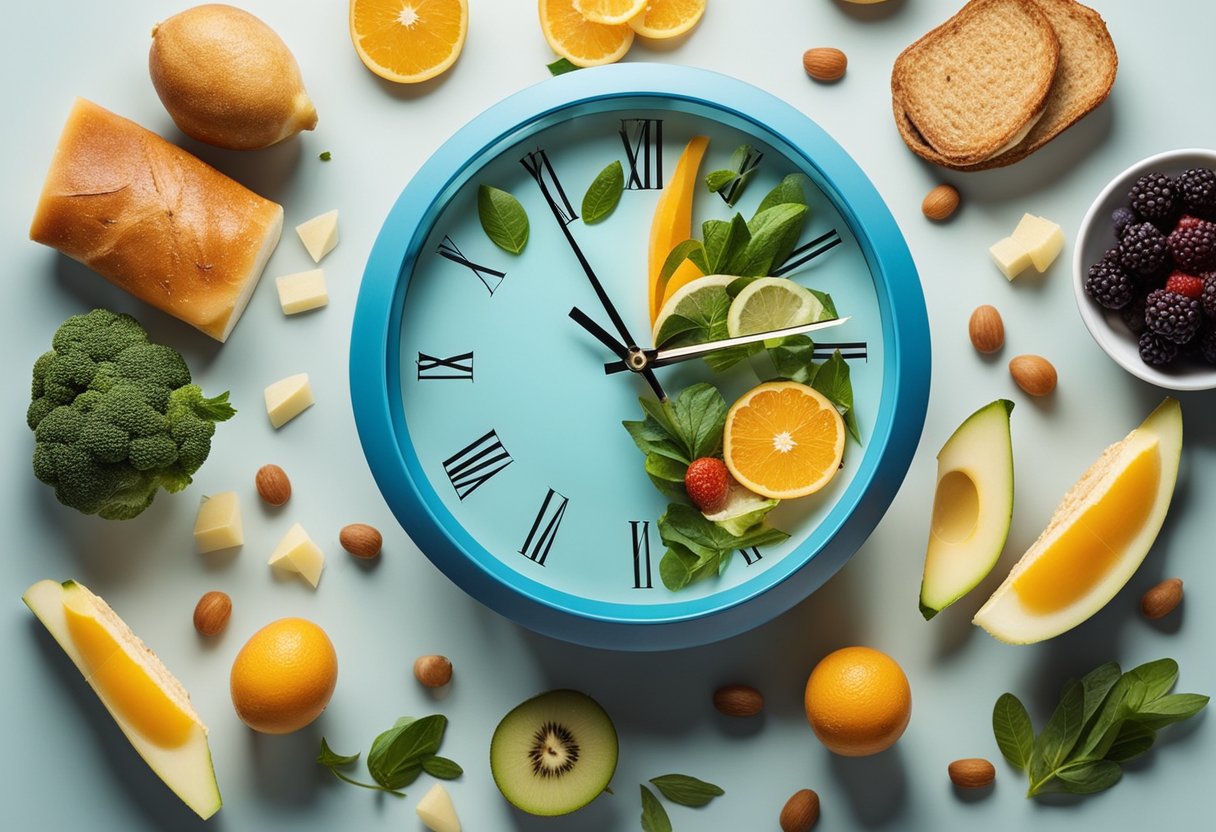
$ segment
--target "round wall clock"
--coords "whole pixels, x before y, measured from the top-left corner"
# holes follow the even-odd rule
[[[631,64],[575,71],[518,93],[480,115],[442,146],[406,187],[379,232],[363,277],[351,340],[351,386],[357,426],[371,470],[389,506],[416,544],[448,577],[479,601],[529,628],[566,640],[615,649],[658,650],[710,642],[761,624],[807,597],[845,563],[881,519],[905,475],[923,427],[931,368],[927,319],[917,273],[901,234],[874,187],[847,154],[806,116],[760,90],[725,76],[688,68]],[[693,206],[694,230],[705,220],[752,214],[765,195],[790,174],[802,174],[808,213],[801,238],[773,272],[829,295],[846,323],[814,335],[816,355],[840,355],[850,369],[857,439],[849,438],[841,470],[820,493],[779,504],[766,521],[790,534],[783,542],[739,549],[710,574],[672,591],[660,577],[665,547],[658,523],[672,500],[654,488],[624,421],[644,418],[638,397],[656,399],[699,382],[713,383],[729,403],[763,380],[774,364],[765,351],[720,373],[699,359],[666,365],[654,359],[647,285],[650,226],[662,188],[692,136],[709,137]],[[516,196],[530,220],[530,238],[518,256],[496,247],[478,221],[478,190],[485,184]],[[626,187],[613,213],[592,225],[579,217],[583,195],[606,165],[621,162]],[[702,183],[707,172],[733,165],[751,172],[739,193],[712,192]],[[622,357],[635,363],[634,372],[606,372]],[[615,356],[613,343],[637,349]]]

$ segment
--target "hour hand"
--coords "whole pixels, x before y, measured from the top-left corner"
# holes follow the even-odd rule
[[[577,307],[572,307],[568,316],[581,326],[624,362],[628,357],[628,350],[624,345],[585,313]]]

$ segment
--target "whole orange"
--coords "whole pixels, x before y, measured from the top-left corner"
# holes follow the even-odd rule
[[[331,641],[319,626],[303,618],[283,618],[269,624],[251,636],[236,656],[230,672],[230,691],[234,707],[240,719],[251,728],[262,733],[285,734],[302,728],[317,718],[330,701],[337,682],[337,656]]]
[[[806,685],[804,701],[807,718],[815,734],[828,749],[843,756],[866,756],[883,751],[899,739],[908,724],[911,713],[911,693],[906,675],[890,656],[868,647],[855,646],[840,649],[823,658],[812,671]]]

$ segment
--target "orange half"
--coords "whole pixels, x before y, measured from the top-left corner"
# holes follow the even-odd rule
[[[588,67],[616,62],[627,53],[634,39],[634,31],[628,24],[610,25],[589,21],[576,6],[576,0],[539,0],[538,9],[542,33],[554,52],[577,66]]]
[[[820,393],[807,385],[787,381],[764,383],[754,388],[737,401],[728,411],[724,433],[724,456],[727,467],[738,482],[756,494],[775,499],[788,499],[810,495],[827,485],[839,470],[844,451],[845,431],[843,420],[833,404]]]
[[[665,39],[677,37],[689,31],[699,23],[706,9],[706,0],[650,0],[641,13],[629,19],[629,24],[637,34],[650,39]]]
[[[378,76],[397,83],[418,83],[437,76],[449,68],[459,56],[466,38],[468,21],[467,0],[350,0],[349,23],[351,38],[357,53],[365,66]]]
[[[647,5],[647,0],[574,0],[574,5],[588,21],[606,24],[622,24],[641,13]]]

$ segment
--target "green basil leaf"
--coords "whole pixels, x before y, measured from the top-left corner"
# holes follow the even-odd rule
[[[738,296],[742,291],[746,287],[756,280],[761,279],[753,276],[749,277],[746,276],[737,278],[727,285],[726,289],[728,294],[732,299]]]
[[[715,372],[721,373],[747,360],[753,355],[759,354],[764,348],[762,343],[752,343],[721,349],[704,356],[704,360],[708,367]]]
[[[1127,717],[1128,723],[1135,723],[1147,729],[1156,730],[1177,722],[1183,721],[1195,715],[1207,705],[1209,700],[1208,696],[1184,693],[1162,696],[1143,706]]]
[[[712,385],[701,383],[686,388],[672,402],[671,411],[678,434],[689,450],[692,459],[715,455],[721,447],[723,431],[728,407],[720,392]]]
[[[678,345],[685,345],[703,342],[704,329],[700,323],[680,315],[670,314],[664,321],[655,341],[657,347],[668,347]]]
[[[320,752],[315,761],[320,765],[331,768],[347,766],[356,762],[360,756],[359,752],[353,755],[340,755],[330,749],[324,737],[322,737]]]
[[[437,714],[404,723],[400,723],[377,737],[367,757],[368,768],[374,780],[386,788],[397,789],[413,782],[421,772],[423,760],[435,754],[440,746],[448,722],[445,716]]]
[[[706,289],[687,298],[681,307],[681,316],[671,315],[660,328],[655,339],[656,344],[671,345],[675,343],[682,345],[708,342],[725,336],[726,328],[726,322],[731,300],[723,287],[717,290]],[[695,329],[688,329],[688,323],[694,324]],[[672,323],[675,318],[683,319]]]
[[[547,67],[553,77],[559,75],[578,70],[582,68],[574,64],[566,58],[561,58],[551,63],[547,64]]]
[[[1008,761],[1020,769],[1028,769],[1032,758],[1035,738],[1030,718],[1022,702],[1013,693],[1004,693],[997,700],[994,707],[992,719],[994,735],[999,749]]]
[[[850,376],[850,369],[838,348],[830,358],[819,367],[810,383],[812,387],[824,395],[841,411],[846,427],[855,440],[860,444],[861,438],[853,410],[853,392]]]
[[[705,180],[707,188],[710,192],[717,193],[732,183],[740,175],[734,170],[728,170],[724,169],[714,171],[707,175]]]
[[[840,316],[831,296],[827,293],[812,289],[807,290],[818,299],[824,307],[823,316],[822,320],[831,320]]]
[[[618,159],[606,166],[596,177],[585,194],[582,203],[582,218],[584,223],[589,224],[595,223],[606,217],[616,208],[624,189],[624,177],[622,164]]]
[[[1179,670],[1176,660],[1165,658],[1146,663],[1129,670],[1125,675],[1128,679],[1129,687],[1126,699],[1126,707],[1133,712],[1139,710],[1143,705],[1157,699],[1167,693],[1173,686],[1177,678]]]
[[[424,772],[439,779],[449,780],[458,778],[463,774],[463,770],[457,763],[447,758],[433,755],[423,760],[421,765]]]
[[[692,461],[688,458],[687,453],[677,441],[651,417],[647,416],[644,421],[627,421],[621,422],[639,449],[647,455],[654,454],[666,457],[686,465]]]
[[[1080,795],[1090,794],[1102,791],[1116,784],[1121,777],[1122,771],[1119,765],[1107,760],[1090,760],[1061,769],[1056,775],[1060,788],[1069,793]]]
[[[744,534],[735,538],[734,549],[746,549],[764,547],[778,544],[788,539],[789,535],[781,530],[770,527],[752,528]]]
[[[495,245],[513,254],[521,253],[527,242],[529,235],[529,223],[527,215],[519,201],[509,193],[500,189],[482,184],[478,190],[478,211],[481,224],[486,234]]]
[[[1154,730],[1137,723],[1128,721],[1120,727],[1115,740],[1105,754],[1105,759],[1120,763],[1128,761],[1137,757],[1149,750],[1155,742],[1156,734]]]
[[[694,239],[687,239],[678,244],[671,250],[662,267],[659,280],[661,284],[665,284],[685,260],[691,260],[704,274],[706,270],[704,248],[702,242]]]
[[[809,384],[815,373],[814,356],[814,344],[811,338],[805,335],[795,335],[780,339],[780,343],[768,349],[778,377],[805,384]]]
[[[666,811],[652,792],[643,785],[640,785],[642,806],[641,825],[643,832],[672,832],[672,826]]]
[[[808,210],[805,205],[782,204],[758,213],[748,224],[751,239],[743,250],[733,258],[728,267],[728,273],[743,276],[768,276],[773,267],[781,263],[793,249],[801,232]]]
[[[806,205],[805,195],[802,186],[803,174],[791,174],[784,177],[782,181],[765,196],[757,210],[757,215],[770,208],[784,204],[795,204]]]
[[[652,483],[659,492],[672,499],[679,500],[688,499],[684,485],[684,474],[687,470],[687,464],[655,453],[648,453],[645,460],[644,468]]]
[[[698,557],[682,547],[673,545],[669,547],[660,561],[659,568],[661,581],[668,590],[677,591],[688,585],[693,580],[693,568],[697,565]]]
[[[1116,737],[1119,727],[1129,712],[1124,704],[1130,684],[1126,673],[1112,687],[1096,714],[1078,749],[1077,756],[1099,758],[1104,757],[1107,750]]]
[[[1083,697],[1084,701],[1083,719],[1086,724],[1090,721],[1122,674],[1119,664],[1113,661],[1099,666],[1082,678]]]
[[[1076,679],[1066,682],[1060,701],[1044,729],[1035,740],[1030,767],[1030,778],[1033,783],[1047,780],[1061,767],[1075,746],[1083,726],[1084,703],[1082,684]]]
[[[702,225],[702,234],[704,243],[706,264],[705,274],[725,274],[729,263],[746,248],[751,238],[746,222],[741,214],[736,213],[730,221],[720,220],[707,220]]]
[[[677,804],[690,807],[699,807],[708,804],[714,797],[724,795],[724,790],[715,785],[687,775],[677,774],[667,774],[649,780],[663,796]]]

